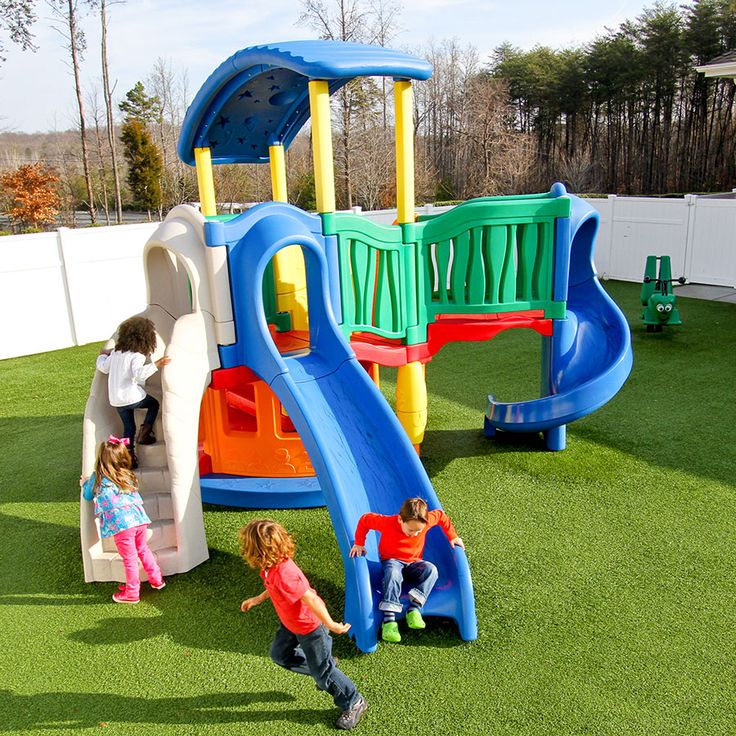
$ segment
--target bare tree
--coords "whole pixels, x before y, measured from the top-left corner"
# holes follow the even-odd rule
[[[121,4],[124,0],[100,0],[101,40],[101,50],[103,93],[105,102],[107,135],[109,148],[110,148],[115,197],[116,221],[119,225],[122,221],[122,202],[120,176],[117,155],[112,93],[110,85],[107,45],[107,17],[106,13],[107,5]]]
[[[36,50],[31,31],[31,27],[36,20],[35,9],[36,0],[0,0],[0,32],[7,35],[13,43],[20,45],[23,50]],[[4,39],[0,36],[0,62],[5,61],[4,53],[5,49]]]
[[[159,57],[156,61],[152,72],[147,81],[148,86],[159,100],[158,117],[156,121],[158,142],[163,161],[162,188],[163,198],[165,206],[172,206],[192,199],[194,182],[190,167],[185,166],[178,156],[177,143],[188,101],[188,79],[186,71],[177,72],[173,67],[170,59]]]
[[[79,120],[83,167],[87,193],[87,204],[92,224],[96,224],[96,217],[94,197],[89,159],[83,95],[80,77],[80,65],[86,45],[85,35],[79,24],[79,10],[77,0],[47,0],[58,22],[57,28],[67,42],[70,55],[79,115]],[[88,4],[93,4],[95,0],[86,0]]]
[[[391,11],[392,6],[388,1],[376,0],[372,5],[362,0],[301,0],[302,10],[298,22],[306,25],[316,31],[322,39],[338,40],[364,43],[391,38],[391,25],[398,16],[398,11]],[[355,115],[363,109],[368,100],[366,80],[354,80],[342,88],[338,95],[338,116],[339,138],[336,167],[341,174],[343,187],[342,204],[349,209],[353,203],[353,145],[352,140]],[[375,84],[372,89],[375,95]]]
[[[398,24],[401,11],[400,7],[391,0],[373,0],[371,5],[373,18],[370,42],[383,47],[389,44],[399,30]],[[382,119],[384,131],[388,128],[388,98],[390,94],[388,87],[388,81],[386,77],[381,77],[382,99]]]
[[[356,148],[360,149],[360,155],[356,157],[354,171],[354,192],[356,201],[366,210],[380,209],[393,206],[395,201],[394,152],[394,144],[392,132],[379,125],[362,131],[355,135]]]
[[[98,94],[98,89],[95,87],[92,91],[88,92],[88,106],[94,126],[97,162],[97,170],[99,187],[98,192],[102,195],[97,197],[97,201],[102,202],[102,206],[105,216],[106,225],[111,225],[106,158],[103,143],[103,134],[102,129],[104,126],[104,112],[101,107]]]
[[[428,59],[434,68],[433,75],[426,83],[418,87],[415,95],[417,110],[417,134],[423,145],[426,160],[434,162],[439,178],[436,195],[441,199],[457,199],[463,186],[463,172],[458,160],[459,151],[455,143],[454,132],[462,127],[463,110],[467,100],[467,86],[478,70],[478,52],[472,45],[460,46],[456,39],[443,40],[439,45],[433,44],[421,55]]]

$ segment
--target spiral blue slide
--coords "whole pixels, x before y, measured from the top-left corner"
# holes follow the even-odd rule
[[[422,496],[431,508],[441,508],[437,496],[403,428],[339,331],[333,314],[327,282],[327,262],[319,219],[286,204],[268,203],[255,208],[231,223],[212,223],[207,238],[208,245],[227,244],[235,317],[238,335],[236,344],[220,348],[223,366],[246,365],[267,382],[283,404],[300,435],[318,475],[343,560],[346,592],[345,617],[358,647],[365,652],[375,651],[381,618],[376,607],[381,595],[381,573],[375,534],[369,535],[366,558],[349,558],[357,522],[364,512],[395,514],[406,497]],[[279,248],[296,244],[302,247],[306,266],[311,349],[296,353],[280,355],[268,331],[260,286],[266,266]],[[439,567],[440,579],[422,611],[428,616],[439,616],[456,621],[463,640],[473,640],[478,636],[471,576],[464,549],[452,549],[440,528],[432,528],[428,534],[424,557]]]
[[[632,368],[633,361],[629,326],[623,313],[602,287],[596,275],[593,260],[594,244],[600,218],[596,210],[579,198],[569,195],[572,202],[570,229],[571,240],[566,320],[554,320],[552,337],[543,339],[543,366],[547,378],[549,395],[536,400],[503,404],[489,395],[485,422],[486,434],[492,435],[497,429],[516,432],[545,432],[549,449],[564,449],[566,424],[589,414],[608,402],[622,387]]]

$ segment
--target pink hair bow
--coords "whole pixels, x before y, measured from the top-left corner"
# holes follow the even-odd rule
[[[130,441],[128,437],[117,438],[119,437],[111,435],[107,438],[107,443],[113,445],[122,444],[129,447]]]

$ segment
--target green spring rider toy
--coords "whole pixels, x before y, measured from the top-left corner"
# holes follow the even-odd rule
[[[671,263],[670,256],[657,256],[651,255],[647,258],[641,296],[641,301],[644,308],[642,318],[648,332],[661,332],[665,325],[682,325],[679,310],[675,307],[676,298],[671,284],[676,281],[682,285],[686,282],[686,278],[671,279]],[[657,275],[657,261],[659,261],[659,271]]]

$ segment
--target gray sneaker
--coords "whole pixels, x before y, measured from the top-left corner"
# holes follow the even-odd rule
[[[356,727],[364,714],[368,707],[368,703],[361,694],[358,699],[348,710],[342,712],[336,722],[336,728],[344,730],[350,730]]]

